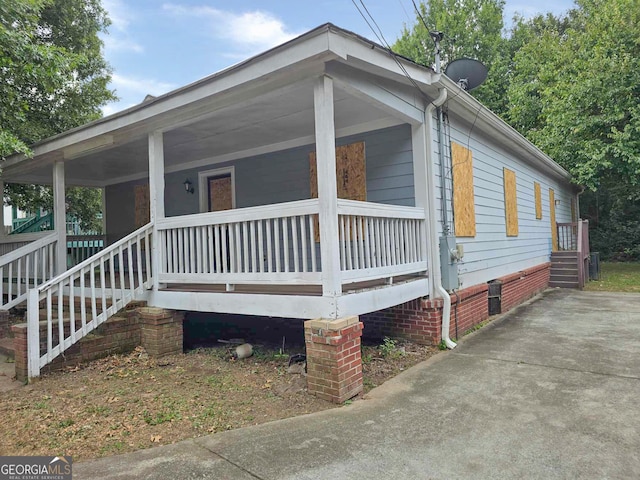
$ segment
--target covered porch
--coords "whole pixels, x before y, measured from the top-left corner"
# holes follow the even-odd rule
[[[42,366],[132,300],[146,300],[150,306],[182,310],[303,318],[339,318],[382,309],[430,294],[429,259],[433,254],[428,225],[427,152],[430,147],[423,96],[417,95],[412,80],[431,93],[432,72],[406,62],[412,82],[387,53],[371,48],[371,43],[325,27],[223,72],[36,145],[33,159],[9,158],[3,173],[3,181],[54,185],[54,217],[63,218],[65,185],[103,187],[107,248],[70,268],[66,268],[66,231],[59,225],[37,246],[31,243],[12,253],[3,266],[30,276],[18,282],[19,295],[13,295],[13,303],[29,298],[28,313],[31,323],[43,318],[49,325],[47,353],[32,361]],[[349,162],[335,148],[362,142],[364,159],[359,197],[343,193],[354,182]],[[230,210],[213,210],[211,182],[222,170],[232,181]],[[148,184],[148,216],[136,211],[136,187]],[[55,330],[60,331],[59,349],[51,339]],[[77,314],[67,314],[64,307],[78,305]],[[47,268],[32,269],[45,259]],[[39,339],[32,339],[34,352]]]

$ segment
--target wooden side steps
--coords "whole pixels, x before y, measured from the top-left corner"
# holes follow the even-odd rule
[[[553,252],[551,256],[551,264],[550,281],[549,285],[552,287],[567,288],[579,288],[579,283],[577,259],[578,255],[577,251],[561,251],[559,252]]]

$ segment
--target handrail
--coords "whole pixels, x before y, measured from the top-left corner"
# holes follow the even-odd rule
[[[133,300],[137,299],[152,283],[151,251],[153,238],[153,224],[149,223],[58,276],[37,287],[28,290],[27,299],[27,328],[28,372],[29,377],[38,377],[41,368],[51,362],[74,344],[106,321]],[[40,307],[44,300],[46,331],[41,334],[40,317]],[[69,306],[68,313],[65,313],[65,305]]]
[[[157,227],[160,231],[174,228],[191,227],[262,220],[273,218],[279,218],[313,214],[319,213],[319,203],[317,199],[308,199],[299,201],[287,202],[262,206],[237,208],[232,210],[185,215],[173,217],[168,217],[157,221]]]
[[[31,253],[42,247],[49,245],[57,240],[57,234],[50,234],[40,239],[18,248],[4,255],[0,256],[0,268]]]
[[[58,276],[41,285],[38,290],[40,292],[63,279],[69,277],[95,262],[95,255],[87,259]],[[150,222],[142,227],[119,240],[115,243],[102,250],[96,255],[105,256],[116,250],[148,229],[151,229],[153,224]]]
[[[358,201],[343,199],[338,199],[337,204],[338,214],[388,218],[403,219],[413,219],[420,220],[425,219],[425,212],[423,208],[412,207],[378,203]]]

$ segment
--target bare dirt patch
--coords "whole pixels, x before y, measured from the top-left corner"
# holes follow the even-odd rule
[[[244,360],[232,360],[227,348],[197,349],[188,353],[155,360],[149,358],[141,347],[129,354],[111,356],[68,371],[53,373],[30,385],[0,395],[0,452],[4,455],[72,455],[75,461],[121,453],[179,441],[185,439],[323,410],[336,406],[309,395],[306,390],[306,380],[303,375],[288,373],[288,357],[280,356],[274,351],[257,349],[254,356]],[[398,342],[391,346],[363,346],[364,383],[366,392],[403,370],[435,353],[436,348]]]

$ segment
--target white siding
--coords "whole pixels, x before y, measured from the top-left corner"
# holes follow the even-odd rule
[[[451,117],[450,128],[446,129],[445,145],[452,141],[471,149],[473,158],[475,210],[477,232],[475,237],[459,237],[456,241],[464,246],[464,257],[459,266],[461,289],[549,261],[551,250],[551,236],[549,188],[554,188],[556,200],[560,200],[560,205],[556,207],[556,222],[567,222],[571,220],[570,204],[572,193],[569,185],[539,171],[477,129],[472,129],[471,124]],[[504,166],[516,172],[519,236],[507,238],[505,220],[503,174]],[[535,211],[534,181],[541,184],[543,219],[536,219]],[[447,169],[446,180],[450,229],[453,229],[453,217],[451,211],[451,174]],[[438,200],[440,195],[439,157],[436,153],[437,170]],[[434,151],[438,151],[437,132],[434,127]],[[445,152],[447,165],[450,169],[449,148]],[[437,215],[441,215],[439,202]],[[440,224],[439,232],[443,231]]]

